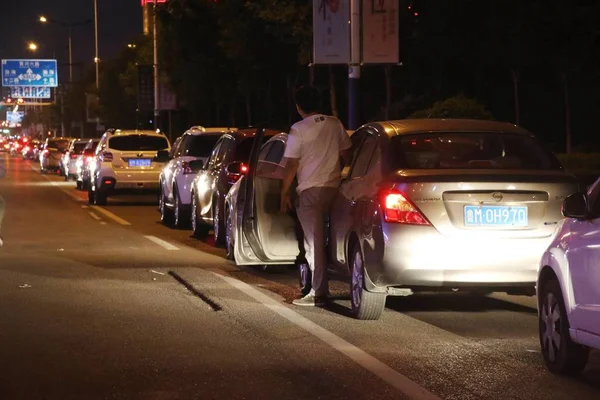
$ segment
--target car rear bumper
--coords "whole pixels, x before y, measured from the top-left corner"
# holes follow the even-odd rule
[[[387,239],[384,246],[375,245],[373,249],[364,249],[367,262],[369,251],[376,256],[371,258],[374,262],[367,265],[367,271],[370,279],[376,287],[402,286],[413,287],[512,287],[535,286],[539,259],[550,243],[551,238],[503,239],[472,235],[459,238],[452,238],[442,235],[432,227],[405,226],[388,229],[385,236]],[[377,263],[376,253],[378,248],[383,248],[383,254]]]

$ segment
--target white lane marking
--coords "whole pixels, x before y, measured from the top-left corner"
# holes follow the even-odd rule
[[[94,219],[98,221],[102,220],[101,219],[97,214],[93,212],[89,212],[89,215]]]
[[[123,219],[111,212],[101,207],[97,206],[91,206],[92,209],[99,212],[103,214],[107,217],[122,225],[126,226],[130,226],[132,224],[127,221]]]
[[[294,324],[320,339],[327,344],[380,378],[390,385],[406,395],[411,399],[422,400],[440,400],[440,398],[384,363],[355,346],[322,327],[313,322],[247,284],[234,278],[214,272],[212,273],[225,281],[235,288],[249,296]]]
[[[157,237],[153,236],[143,236],[149,240],[170,251],[176,251],[180,250],[179,248]]]
[[[107,225],[107,222],[103,221],[101,221],[100,224],[103,225]]]
[[[83,209],[87,209],[90,207],[86,205],[82,205],[81,208]]]

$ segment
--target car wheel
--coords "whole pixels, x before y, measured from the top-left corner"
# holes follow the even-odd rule
[[[174,212],[173,210],[174,218],[174,224],[175,228],[180,229],[188,228],[187,227],[189,223],[190,218],[182,207],[178,191],[175,187],[174,194]]]
[[[193,236],[200,239],[204,239],[208,234],[208,226],[199,220],[198,209],[198,203],[194,193],[192,193],[192,201],[191,214],[190,219],[193,232]]]
[[[213,225],[215,244],[217,246],[222,246],[225,241],[224,234],[224,230],[223,222],[221,218],[221,212],[219,204],[218,197],[215,201],[215,206],[213,216]]]
[[[101,191],[96,191],[95,196],[95,204],[103,206],[107,204],[107,196],[105,192]]]
[[[364,287],[364,265],[362,253],[359,246],[355,244],[351,261],[352,272],[351,287],[350,286],[351,293],[352,313],[355,318],[361,320],[376,320],[380,318],[385,307],[386,295],[383,293],[376,293],[368,292]]]
[[[173,215],[172,211],[168,209],[166,205],[167,201],[166,197],[163,190],[162,185],[160,189],[159,201],[159,205],[160,217],[161,221],[164,225],[169,226],[173,223]]]
[[[90,205],[94,205],[95,203],[95,192],[90,188],[88,188],[88,204]]]
[[[235,245],[235,234],[233,228],[233,222],[231,213],[229,208],[226,204],[225,211],[226,230],[225,232],[226,254],[227,259],[235,261],[235,251],[234,253]]]
[[[553,279],[543,285],[539,317],[539,337],[544,360],[547,367],[551,372],[559,374],[575,374],[583,370],[588,361],[589,349],[572,341],[569,332],[569,323],[560,286],[557,280]]]
[[[309,294],[312,288],[312,272],[307,262],[301,262],[297,264],[298,277],[299,279],[299,284],[300,290],[303,296]]]
[[[76,189],[81,191],[83,188],[82,182],[81,181],[77,181],[76,184]]]

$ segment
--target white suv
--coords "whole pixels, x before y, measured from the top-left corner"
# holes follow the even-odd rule
[[[88,191],[88,199],[90,204],[105,205],[108,196],[123,193],[141,193],[151,191],[158,191],[159,185],[159,175],[167,160],[157,158],[158,151],[170,151],[170,143],[164,134],[151,131],[129,130],[117,130],[113,132],[106,132],[102,137],[96,149],[94,163],[93,174],[90,178],[90,187]]]
[[[169,156],[170,160],[161,173],[160,178],[159,208],[161,213],[161,221],[168,225],[172,224],[177,228],[182,228],[189,224],[189,216],[191,205],[191,185],[197,173],[207,161],[217,141],[223,134],[236,130],[235,128],[217,127],[205,128],[201,126],[194,126],[185,132],[175,143]]]
[[[570,374],[581,372],[587,364],[589,348],[600,349],[600,179],[585,193],[574,193],[563,202],[563,214],[566,218],[559,222],[552,243],[542,257],[537,285],[539,318],[539,337],[544,360],[550,372]]]

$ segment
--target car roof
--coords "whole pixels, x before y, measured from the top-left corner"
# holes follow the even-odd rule
[[[124,130],[118,129],[113,132],[107,132],[109,135],[114,136],[118,136],[139,135],[144,135],[160,137],[165,137],[164,133],[158,132],[151,130]]]
[[[64,141],[65,140],[72,141],[73,139],[74,138],[66,137],[51,137],[47,138],[47,141],[60,140]]]
[[[407,119],[401,120],[384,121],[371,123],[364,126],[375,126],[380,127],[390,136],[418,133],[431,132],[490,132],[515,134],[532,135],[532,133],[512,123],[486,120],[460,119]]]
[[[224,127],[209,127],[197,126],[193,126],[187,130],[183,135],[198,135],[223,134],[229,132],[236,131],[238,128]]]

